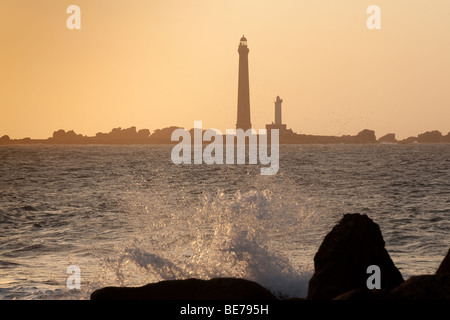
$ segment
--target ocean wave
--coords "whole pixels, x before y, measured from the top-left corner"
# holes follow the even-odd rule
[[[103,274],[113,274],[118,285],[142,285],[143,281],[155,281],[191,278],[208,279],[218,277],[237,277],[256,281],[279,295],[290,297],[306,297],[307,285],[313,270],[294,265],[283,251],[283,235],[301,232],[303,226],[311,222],[312,213],[302,210],[297,198],[282,197],[267,190],[262,191],[236,192],[233,196],[229,197],[220,191],[203,194],[198,205],[187,213],[183,212],[174,213],[169,220],[162,222],[166,228],[159,227],[162,217],[157,217],[158,224],[149,224],[145,232],[152,237],[138,236],[129,244],[119,249],[120,254],[116,257],[106,259]],[[155,217],[148,217],[149,221],[154,221]],[[288,211],[290,204],[295,210]]]

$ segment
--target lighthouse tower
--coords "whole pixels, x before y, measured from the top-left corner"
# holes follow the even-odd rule
[[[245,131],[251,129],[250,110],[249,76],[248,59],[249,50],[247,46],[247,40],[244,35],[240,40],[240,43],[238,48],[239,58],[239,67],[238,90],[237,120],[236,129],[242,129]]]
[[[282,125],[282,114],[281,107],[283,100],[278,96],[276,97],[275,106],[275,125]]]
[[[279,130],[279,135],[281,139],[285,137],[287,133],[287,125],[282,123],[282,106],[283,100],[278,96],[277,95],[275,102],[275,123],[269,124],[266,125],[266,129],[270,135],[271,129],[275,129]]]

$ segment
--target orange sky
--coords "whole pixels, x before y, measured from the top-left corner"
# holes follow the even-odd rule
[[[240,37],[245,33],[249,48],[251,111],[253,127],[258,130],[274,120],[274,99],[279,94],[283,100],[283,121],[297,133],[332,135],[354,134],[366,128],[376,130],[377,137],[394,131],[399,139],[436,129],[445,134],[450,130],[450,1],[398,0],[393,1],[337,0],[166,0],[162,1],[126,0],[1,0],[0,5],[0,136],[7,134],[12,138],[46,138],[60,128],[91,136],[118,127],[126,128],[131,126],[153,130],[173,125],[192,128],[195,120],[202,120],[204,128],[232,129],[236,122],[238,63],[237,49]],[[66,26],[66,7],[76,3],[81,9],[81,30],[68,30]],[[373,3],[381,7],[381,30],[368,30],[366,8]]]

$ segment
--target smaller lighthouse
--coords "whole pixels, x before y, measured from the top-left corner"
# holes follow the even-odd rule
[[[287,132],[287,125],[282,123],[282,106],[283,100],[278,96],[277,95],[275,102],[275,123],[269,124],[266,125],[266,131],[267,129],[269,136],[272,129],[278,129],[280,138],[284,137],[285,136]]]
[[[275,102],[275,125],[281,125],[282,123],[282,116],[281,105],[283,101],[278,95]]]

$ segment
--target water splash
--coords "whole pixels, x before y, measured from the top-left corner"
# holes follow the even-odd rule
[[[259,191],[253,190],[228,195],[221,190],[205,194],[199,198],[198,205],[190,209],[184,208],[182,212],[152,211],[145,207],[148,214],[141,217],[146,221],[145,230],[129,242],[118,247],[118,256],[108,259],[105,263],[100,281],[104,283],[107,277],[114,275],[115,285],[142,285],[146,283],[164,280],[193,278],[208,279],[216,277],[237,277],[255,281],[281,296],[306,297],[307,284],[311,275],[311,266],[297,266],[286,257],[293,243],[288,240],[293,238],[312,222],[314,215],[312,211],[308,211],[306,206],[293,199],[298,197],[266,190]]]

